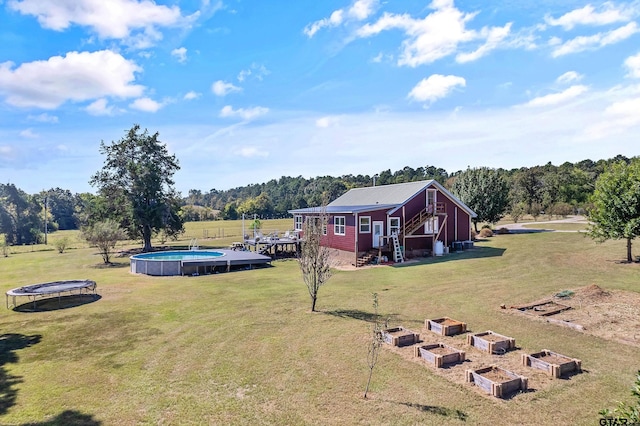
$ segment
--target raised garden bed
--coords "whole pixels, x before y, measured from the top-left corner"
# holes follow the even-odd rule
[[[529,354],[522,354],[522,365],[542,370],[553,377],[558,378],[568,374],[581,371],[581,361],[578,359],[568,357],[564,355],[544,349],[540,352]]]
[[[416,347],[415,355],[422,358],[428,363],[433,365],[437,368],[441,368],[447,365],[462,362],[465,360],[465,352],[441,343],[434,344],[429,344]]]
[[[485,331],[487,332],[472,334],[467,336],[467,343],[472,346],[482,351],[492,354],[503,354],[515,348],[515,339],[513,338],[501,335],[492,331]]]
[[[496,366],[492,366],[473,370],[466,370],[466,381],[474,384],[482,389],[494,397],[502,398],[520,390],[527,390],[528,384],[528,379],[515,373]]]
[[[466,332],[466,323],[455,320],[447,317],[442,317],[444,318],[430,319],[425,320],[425,328],[435,333],[445,336],[449,336],[459,334]]]
[[[563,304],[557,303],[551,300],[544,300],[544,301],[523,305],[513,306],[512,308],[528,314],[540,316],[551,316],[567,310],[571,309],[571,307]]]
[[[404,346],[411,345],[419,341],[419,334],[413,332],[402,327],[397,327],[393,328],[389,328],[382,331],[382,337],[384,342],[393,346]]]

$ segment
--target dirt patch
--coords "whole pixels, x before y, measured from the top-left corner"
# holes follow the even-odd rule
[[[545,321],[560,325],[565,325],[584,333],[625,344],[640,347],[640,298],[640,294],[621,290],[605,290],[597,285],[593,284],[585,287],[564,291],[557,294],[569,294],[565,297],[559,298],[551,296],[563,305],[569,306],[571,309],[541,318],[536,315],[526,315],[533,320]],[[522,314],[518,307],[506,311],[510,313]]]

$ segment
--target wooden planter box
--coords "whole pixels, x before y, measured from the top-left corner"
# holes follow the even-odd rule
[[[501,398],[520,390],[527,390],[528,384],[528,379],[517,374],[496,366],[489,367],[466,371],[466,381],[474,384],[482,389],[491,395],[495,397]]]
[[[447,365],[462,362],[465,360],[465,352],[441,343],[423,345],[415,348],[415,355],[424,359],[427,363],[432,364],[437,368],[441,368]]]
[[[419,341],[419,334],[414,333],[401,327],[397,327],[393,328],[389,328],[382,331],[382,336],[384,342],[393,346],[403,346],[412,345]]]
[[[485,331],[487,332],[473,334],[467,336],[467,343],[472,346],[477,348],[482,351],[492,354],[503,354],[510,350],[515,348],[515,339],[513,338],[501,335],[492,331]]]
[[[581,361],[578,359],[572,358],[544,349],[540,352],[531,354],[522,354],[522,365],[542,370],[553,377],[558,378],[562,377],[564,375],[581,371]]]
[[[459,334],[466,332],[466,323],[451,319],[447,317],[442,317],[444,318],[430,319],[425,320],[425,328],[435,333],[445,336],[449,336]]]

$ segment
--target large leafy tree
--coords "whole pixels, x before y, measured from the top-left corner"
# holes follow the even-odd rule
[[[472,220],[477,231],[477,222],[497,223],[503,216],[508,204],[509,187],[501,171],[485,167],[473,169],[469,168],[465,171],[460,173],[455,180],[452,187],[452,192],[469,207],[476,212],[477,217]]]
[[[625,239],[627,243],[627,261],[632,262],[632,240],[640,234],[640,158],[628,164],[622,161],[612,165],[601,174],[597,180],[595,190],[591,199],[593,208],[589,211],[589,219],[591,223],[589,231],[590,236],[597,241],[601,242],[611,239]]]
[[[5,242],[8,244],[29,244],[37,242],[43,229],[42,206],[35,197],[24,192],[12,184],[4,185],[0,183],[0,233],[5,234]]]
[[[159,141],[157,132],[151,135],[147,130],[141,131],[140,125],[134,125],[121,140],[107,145],[102,140],[100,151],[106,158],[103,168],[90,179],[91,185],[98,187],[100,196],[104,197],[108,205],[112,207],[113,219],[118,220],[122,228],[126,230],[131,238],[141,238],[143,242],[143,252],[152,250],[151,239],[153,235],[161,230],[169,236],[173,236],[183,231],[183,222],[178,214],[180,206],[179,194],[174,189],[173,175],[180,167],[175,155],[170,155],[165,144]]]

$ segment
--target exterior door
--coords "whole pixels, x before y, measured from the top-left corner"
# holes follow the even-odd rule
[[[373,248],[377,248],[381,245],[380,241],[380,237],[383,236],[383,226],[384,222],[382,221],[373,221],[372,226],[373,226],[372,239],[373,237],[372,246]]]

